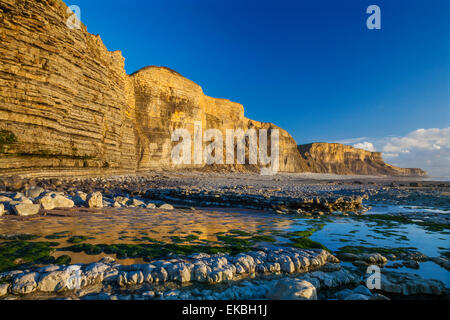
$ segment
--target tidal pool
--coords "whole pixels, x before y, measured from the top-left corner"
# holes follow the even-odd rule
[[[194,246],[191,250],[206,247],[222,247],[231,246],[243,249],[261,245],[268,246],[288,245],[297,240],[307,238],[324,246],[334,252],[345,246],[358,246],[382,248],[413,248],[430,257],[448,254],[450,237],[447,228],[443,231],[431,231],[417,224],[407,224],[389,221],[385,224],[358,217],[344,216],[330,216],[314,218],[285,215],[277,215],[267,212],[239,209],[204,208],[195,210],[187,209],[166,210],[135,208],[89,210],[80,208],[74,208],[69,210],[53,210],[46,216],[38,216],[27,219],[0,218],[0,248],[10,241],[8,236],[28,234],[37,235],[29,242],[53,242],[51,255],[56,258],[66,255],[71,258],[71,263],[87,263],[94,262],[107,255],[116,257],[121,264],[142,263],[145,259],[139,255],[129,254],[135,246],[143,246],[153,253],[159,246],[167,246],[167,250],[177,250],[178,246]],[[427,278],[441,280],[450,288],[449,272],[433,262],[421,262],[418,270],[401,267],[398,271],[415,273]],[[390,206],[375,206],[368,214],[380,214],[388,212],[401,212],[419,209]],[[129,245],[124,253],[113,254],[101,250],[113,245]],[[304,241],[297,241],[297,244],[305,245]],[[102,246],[91,250],[91,246]],[[137,252],[143,248],[137,247]]]

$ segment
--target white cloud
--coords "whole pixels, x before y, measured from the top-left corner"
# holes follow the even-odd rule
[[[354,144],[353,147],[356,148],[362,149],[373,152],[376,151],[376,150],[373,144],[369,142],[365,141],[366,142]]]
[[[430,176],[443,177],[450,177],[450,127],[440,129],[439,128],[419,129],[412,132],[403,137],[366,138],[357,138],[338,141],[340,143],[351,144],[355,147],[371,151],[381,151],[384,159],[390,164],[407,168],[421,168],[428,172]]]
[[[392,138],[383,148],[382,152],[397,152],[404,153],[410,151],[410,149],[417,149],[430,151],[433,150],[439,150],[443,147],[446,148],[450,148],[450,126],[449,128],[439,129],[435,128],[431,129],[419,129],[410,133],[406,137]]]

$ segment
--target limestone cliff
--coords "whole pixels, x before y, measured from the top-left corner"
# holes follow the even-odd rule
[[[129,112],[125,96],[126,74],[124,70],[124,59],[120,52],[110,52],[106,49],[99,36],[90,35],[83,24],[79,30],[66,27],[66,20],[69,16],[66,5],[58,0],[27,1],[23,0],[0,0],[0,130],[14,133],[17,142],[3,147],[3,153],[0,159],[0,167],[2,171],[13,172],[33,171],[46,169],[59,171],[68,168],[78,171],[90,171],[94,168],[104,168],[113,167],[131,170],[135,168],[134,130],[128,116]]]
[[[224,134],[226,129],[279,128],[271,124],[253,121],[245,117],[243,106],[228,100],[211,98],[203,94],[201,87],[168,68],[147,67],[131,75],[125,74],[124,59],[120,52],[108,52],[99,36],[89,34],[83,24],[80,29],[70,29],[65,24],[70,15],[65,4],[59,0],[28,1],[24,0],[0,0],[0,173],[38,173],[55,172],[59,174],[112,173],[123,173],[156,169],[174,169],[170,156],[172,144],[171,134],[175,128],[187,128],[191,130],[195,121],[201,121],[203,129],[214,128],[220,129]],[[296,143],[286,131],[280,129],[280,170],[295,172],[305,168],[296,148]],[[2,142],[2,135],[11,135],[15,138],[8,143]]]
[[[296,143],[288,133],[272,124],[254,121],[244,117],[244,109],[242,105],[225,99],[212,98],[205,95],[200,86],[182,76],[176,72],[167,68],[155,67],[147,67],[131,75],[128,79],[128,87],[135,91],[128,94],[128,104],[135,115],[135,126],[137,133],[137,142],[136,146],[138,150],[137,164],[138,170],[158,168],[173,168],[170,157],[172,147],[171,134],[176,128],[184,128],[189,130],[192,137],[194,130],[194,122],[201,122],[204,130],[212,128],[220,130],[225,139],[227,129],[241,129],[246,132],[249,128],[260,129],[279,129],[280,153],[280,170],[287,172],[296,172],[306,168],[296,148]]]
[[[159,67],[146,67],[131,75],[127,75],[124,69],[124,59],[119,51],[109,53],[99,36],[89,34],[84,25],[77,29],[68,28],[66,22],[71,13],[61,0],[0,0],[0,174],[63,175],[131,173],[159,169],[171,170],[184,167],[173,164],[170,157],[173,144],[171,134],[177,128],[186,128],[193,132],[194,122],[201,122],[203,130],[211,128],[219,129],[223,134],[229,129],[279,129],[280,153],[279,170],[283,172],[301,172],[305,171],[347,173],[373,173],[365,167],[352,163],[349,158],[341,165],[325,166],[313,151],[312,157],[302,157],[295,142],[287,132],[270,123],[256,122],[245,117],[243,106],[228,100],[212,98],[205,95],[200,86],[167,68]],[[233,170],[258,170],[256,166],[198,166],[184,165],[188,167]],[[333,155],[322,152],[319,156],[325,158]]]
[[[423,170],[415,168],[400,168],[385,163],[380,152],[372,152],[361,149],[354,148],[350,146],[334,143],[312,143],[298,146],[301,155],[308,165],[309,171],[322,173],[349,174],[374,175],[403,176],[423,176],[427,174]]]

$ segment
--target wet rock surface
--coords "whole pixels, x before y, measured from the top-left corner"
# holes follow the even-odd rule
[[[347,215],[361,222],[378,224],[380,234],[389,234],[393,224],[416,225],[429,231],[445,233],[448,228],[448,185],[435,183],[411,187],[408,183],[403,186],[380,180],[357,183],[353,181],[300,180],[290,175],[269,177],[247,176],[245,180],[236,175],[193,174],[179,173],[175,175],[157,174],[149,176],[102,178],[56,179],[23,179],[21,183],[11,184],[0,194],[0,219],[30,219],[66,210],[127,209],[139,210],[173,212],[179,209],[194,212],[195,208],[232,207],[264,210],[284,219],[283,215],[319,220],[312,229],[292,233],[290,238],[297,247],[262,247],[257,250],[235,254],[222,253],[218,254],[171,255],[163,259],[128,265],[117,263],[111,258],[104,258],[96,263],[70,265],[70,258],[61,257],[60,261],[68,265],[25,266],[19,270],[6,272],[0,275],[0,297],[10,299],[119,299],[310,299],[379,300],[392,298],[421,296],[446,297],[449,293],[444,283],[411,273],[422,269],[422,263],[432,263],[448,270],[449,264],[445,248],[440,248],[441,256],[427,256],[412,248],[398,250],[351,245],[349,249],[333,252],[340,260],[325,250],[304,248],[316,244],[308,238],[328,216],[338,218]],[[383,214],[362,214],[372,205],[391,202],[396,205],[415,204],[419,209]],[[382,268],[381,290],[369,290],[365,285],[367,267],[375,265]],[[75,236],[67,239],[83,250],[98,250],[82,243],[89,237]],[[16,216],[16,207],[34,210],[30,216]],[[434,196],[439,210],[427,212],[426,206],[431,203]],[[2,239],[13,242],[21,237],[4,235]],[[238,241],[228,235],[217,235],[225,241]],[[177,241],[197,238],[191,236],[173,237]],[[271,237],[263,237],[259,239],[265,241]],[[60,235],[51,235],[56,240]]]

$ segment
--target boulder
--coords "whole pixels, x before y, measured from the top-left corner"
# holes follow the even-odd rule
[[[38,213],[40,209],[40,205],[36,204],[22,203],[20,204],[12,205],[13,212],[17,215],[22,216],[27,216],[34,215]]]
[[[351,291],[353,291],[353,293],[362,294],[366,296],[370,296],[372,295],[371,291],[365,286],[361,285]]]
[[[172,205],[168,204],[164,204],[159,207],[161,209],[169,210],[173,210],[174,208]]]
[[[335,294],[336,299],[340,300],[344,300],[347,297],[353,294],[353,291],[349,289],[345,289],[340,291]]]
[[[66,287],[67,282],[70,276],[70,273],[66,271],[54,271],[49,273],[42,275],[39,281],[37,286],[37,290],[43,292],[58,292],[64,290]]]
[[[272,291],[268,294],[267,298],[274,300],[317,300],[317,296],[316,289],[311,283],[304,280],[298,279],[287,278],[278,281],[275,285]]]
[[[30,198],[36,198],[40,196],[45,190],[41,187],[33,187],[25,191],[25,195]]]
[[[54,204],[56,208],[71,208],[74,206],[74,202],[70,199],[64,196],[60,195],[56,195],[53,199],[54,199]]]
[[[87,194],[81,191],[77,191],[74,197],[73,198],[74,201],[77,206],[86,206],[86,204]]]
[[[374,294],[368,298],[370,299],[368,300],[390,300],[389,298],[381,294]]]
[[[39,278],[39,273],[33,272],[32,273],[28,273],[19,275],[14,279],[12,286],[12,293],[17,294],[28,294],[33,292],[36,291],[37,287],[37,282]]]
[[[129,200],[127,203],[127,205],[137,207],[144,207],[146,206],[144,202],[138,199],[134,199],[136,198]]]
[[[3,216],[5,214],[5,210],[4,205],[0,203],[0,216]]]
[[[128,202],[130,199],[126,197],[120,196],[118,196],[114,198],[114,201],[118,203],[122,206],[126,206]]]
[[[354,293],[344,298],[344,300],[369,300],[369,296],[367,296],[362,294],[356,293]]]
[[[156,208],[156,205],[153,203],[148,203],[146,206],[146,208],[151,209]]]
[[[92,192],[94,193],[90,193],[87,197],[87,204],[89,208],[102,208],[103,206],[103,198],[101,193],[99,192]]]
[[[0,203],[8,203],[12,201],[14,200],[12,198],[1,195],[0,196]]]
[[[0,283],[0,297],[4,296],[8,294],[8,292],[10,285],[9,283]]]
[[[360,259],[370,264],[382,265],[386,264],[388,260],[385,257],[378,253],[372,253],[368,254],[364,254],[359,257]]]
[[[71,208],[74,206],[74,202],[70,199],[62,195],[58,194],[48,194],[43,197],[39,199],[38,203],[42,206],[43,209],[47,210],[51,210],[55,208]]]

